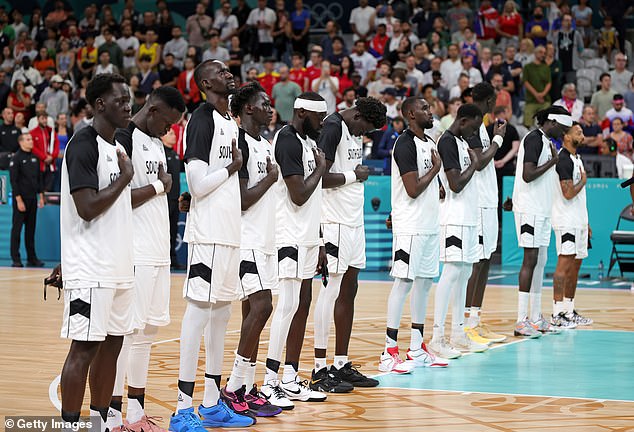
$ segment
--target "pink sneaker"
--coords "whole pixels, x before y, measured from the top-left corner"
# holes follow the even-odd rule
[[[379,371],[384,372],[391,372],[399,374],[404,374],[411,373],[415,365],[411,362],[402,360],[399,355],[398,346],[393,348],[387,348],[387,351],[381,354],[379,365]]]
[[[155,423],[158,422],[162,422],[162,417],[149,417],[144,415],[140,420],[134,423],[126,423],[122,428],[122,432],[168,432],[167,430],[162,428]],[[112,431],[112,432],[116,432],[116,429]]]

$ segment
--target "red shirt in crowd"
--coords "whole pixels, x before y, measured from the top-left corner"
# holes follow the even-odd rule
[[[55,160],[57,159],[59,152],[59,140],[57,135],[51,128],[47,127],[43,128],[39,125],[29,132],[33,140],[33,148],[32,152],[40,161],[40,170],[43,172],[48,168],[44,161],[50,155],[52,159],[51,165],[48,165],[50,171],[56,171]]]
[[[303,68],[291,68],[289,71],[289,80],[298,84],[303,91],[307,91],[307,85],[306,79],[308,78],[308,74],[306,68],[302,67]]]
[[[479,18],[481,19],[483,34],[479,39],[487,40],[494,39],[497,35],[496,28],[499,18],[499,13],[494,7],[490,6],[489,8],[482,7],[479,12]]]
[[[513,36],[519,36],[519,27],[522,23],[522,19],[519,13],[515,13],[508,15],[502,14],[498,19],[500,30]]]
[[[257,77],[258,81],[265,91],[270,98],[272,97],[272,91],[273,87],[279,80],[279,73],[273,72],[269,74],[262,72]]]
[[[372,54],[373,52],[377,54],[381,57],[383,57],[385,48],[385,46],[389,38],[387,35],[383,35],[381,38],[381,36],[377,34],[373,38],[370,43],[370,49]]]
[[[312,81],[320,77],[321,75],[321,71],[320,67],[316,67],[315,65],[312,65],[306,69],[309,80],[309,89],[312,88]]]

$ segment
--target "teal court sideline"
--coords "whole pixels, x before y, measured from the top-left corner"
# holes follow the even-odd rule
[[[452,362],[448,368],[417,368],[412,374],[406,375],[387,374],[378,377],[381,387],[409,389],[521,395],[552,397],[580,398],[602,400],[634,401],[634,358],[632,349],[634,342],[634,332],[593,330],[571,330],[558,335],[551,335],[532,340],[519,340],[493,347],[484,353],[466,355]]]

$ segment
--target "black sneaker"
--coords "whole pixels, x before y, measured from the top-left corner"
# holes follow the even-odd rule
[[[351,384],[355,387],[375,387],[379,385],[379,381],[375,379],[367,377],[361,373],[354,367],[353,367],[351,362],[347,362],[342,368],[338,370],[332,366],[330,370],[330,374],[343,381]]]
[[[353,390],[353,385],[338,378],[331,374],[326,367],[325,367],[317,371],[313,370],[309,386],[311,390],[326,393],[347,393]]]

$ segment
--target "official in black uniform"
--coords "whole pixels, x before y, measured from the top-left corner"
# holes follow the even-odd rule
[[[180,214],[178,207],[178,200],[180,193],[180,174],[182,167],[182,162],[173,147],[176,143],[177,136],[172,128],[162,139],[167,163],[167,172],[171,174],[172,178],[172,186],[169,193],[167,194],[168,200],[170,224],[170,246],[171,268],[175,270],[185,270],[186,266],[179,263],[176,253],[176,243],[178,232],[178,225]]]
[[[10,161],[14,153],[19,149],[18,138],[21,133],[19,129],[14,124],[14,111],[10,108],[7,107],[2,110],[2,115],[3,123],[0,127],[0,169],[4,170],[8,169]]]
[[[13,219],[10,242],[12,262],[12,267],[23,267],[20,255],[20,237],[23,224],[25,228],[25,243],[27,254],[27,266],[40,267],[45,264],[37,258],[35,247],[35,235],[37,208],[44,207],[44,198],[42,186],[42,176],[40,170],[40,161],[32,154],[33,142],[31,134],[21,134],[18,139],[20,149],[14,154],[9,167],[11,184],[13,196]]]

